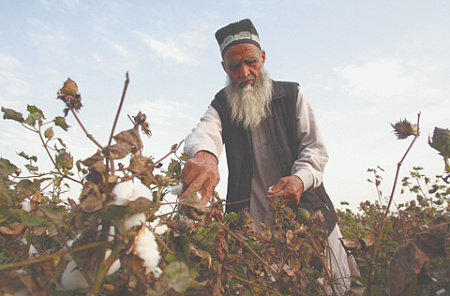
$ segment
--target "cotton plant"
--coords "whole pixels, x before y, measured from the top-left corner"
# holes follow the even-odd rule
[[[137,200],[139,197],[143,197],[149,200],[152,200],[152,193],[149,188],[148,188],[138,181],[136,182],[128,181],[117,184],[111,192],[117,197],[106,205],[112,205],[123,206],[127,204],[128,202]],[[130,231],[132,227],[138,226],[146,222],[146,218],[145,213],[136,213],[138,214],[131,215],[126,218],[122,227],[122,222],[119,220],[114,220],[113,223],[116,227],[119,233],[123,234],[123,229],[124,227],[126,232]]]
[[[86,280],[85,275],[87,275],[92,281],[95,277],[95,273],[91,270],[87,271],[84,276],[83,274],[76,264],[71,255],[66,255],[65,258],[69,261],[61,277],[61,286],[65,289],[71,291],[84,290],[89,288],[89,284]],[[106,274],[107,276],[111,275],[115,273],[120,269],[121,265],[120,260],[116,260],[109,268]],[[67,243],[68,247],[71,248],[74,242],[78,239],[80,239],[80,234],[78,234],[74,240],[69,240]],[[115,232],[114,228],[111,228],[109,237],[107,242],[112,242]],[[111,255],[112,251],[110,248],[105,251],[104,261]],[[98,231],[100,232],[103,228],[99,225]]]
[[[108,240],[112,242],[114,235],[114,228],[121,234],[131,231],[133,227],[140,227],[138,232],[133,241],[130,248],[127,253],[132,253],[142,259],[143,265],[147,274],[152,272],[157,278],[162,272],[158,265],[161,258],[159,252],[158,245],[156,241],[154,233],[147,228],[145,213],[139,213],[128,216],[125,216],[124,220],[113,220],[112,222],[115,227],[112,228]],[[124,206],[128,203],[136,200],[142,197],[152,201],[152,194],[151,190],[138,181],[126,181],[116,185],[112,191],[115,198],[107,203],[107,206]],[[83,274],[79,269],[74,261],[70,260],[65,270],[62,275],[61,284],[66,290],[84,290],[90,287],[85,277],[87,276],[93,280],[95,275],[94,271],[88,271]],[[112,275],[120,269],[120,261],[116,260],[107,271],[106,275]],[[110,256],[112,251],[108,248],[105,252],[105,261]],[[100,226],[98,230],[100,232],[102,230]]]
[[[141,226],[141,227],[135,239],[133,246],[133,253],[141,258],[144,262],[144,266],[146,270],[146,273],[153,272],[157,276],[162,272],[157,266],[160,260],[160,256],[154,233],[148,229],[146,225],[146,218],[145,213],[139,213],[127,217],[124,222],[124,227],[126,231],[128,231],[137,226]],[[140,182],[127,181],[117,184],[112,191],[116,198],[108,203],[110,205],[117,205],[119,206],[128,204],[126,202],[134,201],[141,197],[152,200],[153,196],[151,190]],[[112,222],[117,226],[118,231],[121,232],[122,228],[119,221]]]

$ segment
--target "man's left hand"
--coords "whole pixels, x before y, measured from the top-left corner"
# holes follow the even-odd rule
[[[285,204],[290,205],[296,205],[299,203],[301,195],[304,190],[304,185],[302,180],[297,176],[294,175],[281,178],[280,181],[269,190],[268,193],[267,199],[272,199],[279,198],[283,200]]]

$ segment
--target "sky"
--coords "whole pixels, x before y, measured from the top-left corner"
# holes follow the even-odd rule
[[[384,169],[382,187],[383,197],[390,194],[397,165],[412,139],[397,140],[390,125],[404,118],[415,124],[420,113],[420,136],[401,167],[400,178],[406,176],[413,167],[421,166],[429,177],[444,173],[443,159],[426,143],[435,127],[450,128],[450,2],[444,0],[422,1],[414,0],[384,1],[329,0],[229,1],[116,1],[58,0],[22,1],[0,0],[0,106],[25,113],[27,104],[42,108],[48,120],[62,115],[63,102],[56,100],[56,93],[68,77],[77,82],[84,106],[78,115],[89,132],[101,143],[107,143],[122,92],[127,71],[130,79],[125,101],[116,131],[130,129],[131,125],[127,115],[134,116],[140,111],[146,114],[153,134],[151,138],[144,138],[144,154],[158,159],[167,153],[173,144],[180,143],[197,123],[216,93],[225,85],[226,79],[214,34],[221,26],[249,17],[257,28],[266,57],[265,66],[273,79],[298,82],[314,110],[326,143],[330,158],[324,176],[324,184],[336,207],[346,200],[354,210],[364,200],[376,201],[378,197],[375,187],[366,180],[374,176],[366,170],[379,166]],[[15,122],[0,119],[0,155],[20,166],[25,161],[15,154],[24,151],[29,155],[37,155],[44,169],[46,157],[37,137]],[[70,114],[66,119],[71,127],[67,133],[55,128],[56,136],[63,138],[75,159],[83,159],[95,153],[97,147],[87,139]],[[225,156],[220,157],[221,181],[216,189],[225,198],[227,173]],[[401,203],[410,198],[396,194],[396,202]]]

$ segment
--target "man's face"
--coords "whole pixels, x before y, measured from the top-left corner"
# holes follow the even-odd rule
[[[222,64],[223,68],[232,80],[241,87],[248,85],[253,85],[258,79],[265,61],[265,51],[261,51],[257,46],[249,43],[242,43],[231,47],[231,48],[226,51]]]

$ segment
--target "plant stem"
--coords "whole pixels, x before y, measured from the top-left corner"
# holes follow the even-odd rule
[[[87,295],[91,296],[92,295],[97,295],[102,285],[104,279],[109,269],[114,262],[114,261],[118,259],[116,258],[120,251],[125,247],[125,243],[121,242],[111,253],[109,257],[100,265],[95,279],[91,288],[91,290]]]
[[[82,182],[78,180],[71,178],[73,177],[68,176],[57,167],[56,163],[51,154],[48,148],[48,144],[47,146],[48,141],[45,141],[42,136],[40,127],[39,126],[39,130],[34,132],[37,132],[42,143],[44,148],[46,151],[53,165],[58,171],[61,175],[61,176],[66,178],[77,183],[82,184]]]
[[[280,294],[275,291],[273,291],[269,289],[254,283],[238,276],[237,274],[232,271],[234,277],[238,280],[244,282],[257,288],[259,288],[271,294],[273,294],[277,295],[282,296],[282,294]]]
[[[104,246],[106,247],[110,246],[110,244],[106,242],[100,241],[101,242],[96,242],[86,245],[73,249],[54,253],[54,254],[38,258],[34,258],[31,260],[24,261],[1,265],[0,266],[0,271],[15,268],[21,267],[43,262],[50,260],[54,258],[59,257],[76,252],[92,248],[100,247]]]
[[[116,115],[112,128],[110,136],[108,143],[108,146],[111,145],[114,133],[118,120],[123,104],[127,90],[128,85],[130,80],[129,81],[129,76],[127,71],[126,74],[126,78],[124,87],[121,99]]]
[[[319,258],[323,268],[324,268],[327,279],[330,284],[329,284],[333,292],[333,295],[337,295],[334,284],[333,283],[329,268],[328,267],[326,263],[322,260],[324,258],[321,256],[321,252],[316,244],[314,240],[310,235],[309,238],[309,239],[313,246]],[[325,289],[326,291],[326,288]]]
[[[93,138],[95,137],[93,136],[89,133],[88,132],[84,126],[81,122],[81,121],[78,117],[77,113],[75,111],[72,106],[68,106],[70,107],[70,113],[71,111],[73,115],[80,126],[81,128],[84,132],[86,136],[87,137],[93,142],[94,142],[95,145],[102,150],[103,150],[103,146]]]
[[[264,265],[278,278],[288,285],[288,283],[281,277],[280,277],[278,272],[274,269],[256,253],[251,246],[249,246],[246,242],[242,240],[235,234],[226,226],[221,222],[217,221],[220,225],[223,228],[232,236],[238,241],[242,244],[243,244],[246,249],[251,253]],[[296,293],[298,293],[298,295],[303,295],[308,296],[300,291],[299,291],[295,288],[294,288]]]
[[[398,163],[393,185],[389,201],[385,211],[382,224],[373,255],[372,260],[369,265],[368,276],[367,289],[367,296],[370,296],[371,290],[372,273],[373,267],[375,263],[376,258],[386,224],[391,204],[393,200],[397,182],[399,177],[400,168],[407,155],[416,141],[420,134],[419,124],[420,118],[420,112],[417,119],[417,132],[405,153],[401,159]]]

